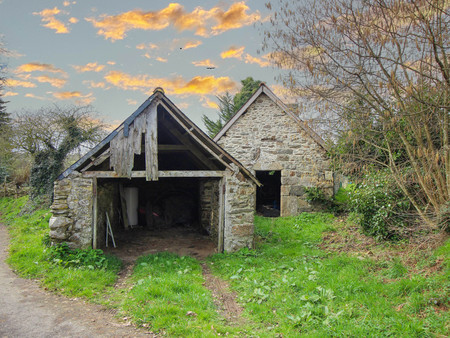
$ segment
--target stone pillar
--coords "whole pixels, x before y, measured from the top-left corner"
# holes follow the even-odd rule
[[[79,172],[73,172],[68,177],[54,183],[54,200],[51,209],[53,215],[50,219],[49,223],[51,242],[58,243],[67,242],[71,248],[88,248],[92,247],[92,224],[93,182],[92,178],[84,178]]]
[[[256,202],[256,186],[253,181],[244,177],[240,172],[236,173],[227,170],[225,178],[225,210],[224,233],[224,250],[230,252],[236,251],[244,247],[252,248],[254,236],[254,217]]]

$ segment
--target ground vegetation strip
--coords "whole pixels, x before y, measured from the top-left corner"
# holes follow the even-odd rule
[[[136,261],[129,277],[114,288],[121,265],[114,258],[103,256],[97,251],[81,254],[67,251],[63,246],[56,252],[45,245],[47,230],[48,210],[19,214],[27,199],[0,199],[0,211],[11,235],[9,264],[21,276],[36,279],[46,288],[71,297],[81,297],[106,306],[124,321],[144,328],[154,335],[179,336],[215,336],[219,335],[275,337],[310,336],[445,336],[449,330],[449,261],[450,243],[445,234],[435,233],[426,240],[396,243],[378,242],[360,233],[359,228],[346,221],[325,213],[304,213],[296,217],[282,218],[255,218],[256,250],[244,250],[231,254],[215,254],[202,262],[187,256],[180,256],[168,252],[143,256]],[[227,316],[222,313],[212,290],[205,286],[205,269],[216,278],[226,280],[242,309],[234,316]]]

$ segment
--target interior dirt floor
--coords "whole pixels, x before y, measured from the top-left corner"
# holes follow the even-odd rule
[[[203,235],[194,229],[185,227],[175,227],[162,230],[148,230],[144,228],[135,228],[115,233],[116,248],[113,247],[111,240],[109,241],[108,248],[103,249],[105,253],[112,254],[118,257],[126,264],[132,263],[139,257],[143,255],[152,254],[165,251],[175,253],[181,256],[188,255],[201,260],[212,254],[217,252],[217,246],[207,235]]]

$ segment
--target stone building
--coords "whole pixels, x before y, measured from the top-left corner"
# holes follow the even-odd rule
[[[303,211],[309,211],[314,208],[306,201],[305,187],[319,187],[328,195],[333,194],[333,174],[329,168],[324,141],[313,131],[276,96],[264,83],[255,93],[214,138],[214,141],[233,156],[252,172],[263,185],[257,191],[257,210],[263,212],[268,210],[286,216],[295,215]]]
[[[159,88],[129,117],[100,143],[58,177],[54,187],[54,201],[51,208],[53,215],[50,220],[50,236],[53,242],[67,242],[71,247],[84,248],[105,246],[108,219],[114,234],[121,229],[128,229],[134,226],[144,226],[150,229],[185,226],[208,232],[217,245],[218,251],[234,251],[243,247],[251,247],[253,243],[253,225],[256,186],[261,185],[254,175],[207,136],[176,107]]]

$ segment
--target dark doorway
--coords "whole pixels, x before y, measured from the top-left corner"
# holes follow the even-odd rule
[[[281,171],[256,171],[256,177],[263,185],[257,189],[256,209],[258,213],[266,217],[280,217],[280,206],[281,184]]]

